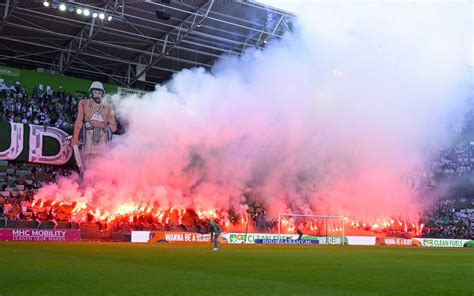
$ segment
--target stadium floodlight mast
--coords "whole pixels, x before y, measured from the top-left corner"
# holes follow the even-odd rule
[[[328,238],[327,231],[327,225],[329,220],[336,220],[340,221],[342,227],[341,240],[341,244],[344,245],[344,239],[345,235],[344,233],[345,229],[344,224],[344,216],[330,216],[318,215],[300,214],[280,213],[278,216],[278,242],[280,241],[281,233],[281,226],[282,218],[285,217],[299,217],[311,219],[323,219],[325,220],[326,230],[326,245],[328,241],[327,236]]]

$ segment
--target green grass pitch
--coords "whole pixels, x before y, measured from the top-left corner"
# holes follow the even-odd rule
[[[193,295],[416,295],[474,295],[474,248],[449,249],[410,247],[307,246],[222,245],[219,252],[211,252],[212,244],[181,244],[177,243],[145,244],[117,243],[57,243],[1,242],[0,247],[0,295]]]

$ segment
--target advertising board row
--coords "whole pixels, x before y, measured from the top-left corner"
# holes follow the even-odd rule
[[[344,244],[349,245],[377,245],[400,246],[442,247],[474,247],[474,240],[460,239],[443,239],[421,238],[412,238],[412,239],[392,237],[349,236],[344,236]],[[161,241],[174,242],[210,242],[210,234],[204,234],[184,232],[137,231],[133,231],[131,239],[132,242],[152,243]],[[278,234],[258,233],[222,233],[219,238],[221,243],[236,244],[252,244],[264,242],[267,243],[273,243],[279,239]],[[337,236],[302,236],[300,240],[313,241],[318,241],[318,244],[326,244],[341,245],[341,237]],[[279,240],[290,241],[297,241],[299,236],[296,234],[282,234]],[[311,245],[316,243],[307,243]]]
[[[405,238],[387,237],[351,236],[346,236],[344,239],[344,244],[349,245],[377,245],[400,246],[441,247],[474,247],[474,240],[460,239],[449,239],[415,238],[409,239]],[[293,243],[298,240],[298,235],[281,235],[279,239],[278,234],[258,233],[222,233],[219,238],[221,243],[236,244],[252,244],[259,243],[274,244],[279,240],[291,244],[341,244],[341,237],[309,236],[302,236],[301,241],[306,241],[305,243],[301,242]],[[0,241],[80,241],[80,230],[36,229],[3,228],[0,231]],[[209,243],[211,238],[210,234],[205,234],[186,232],[137,231],[133,231],[131,237],[131,242],[153,243],[164,241],[168,242]]]

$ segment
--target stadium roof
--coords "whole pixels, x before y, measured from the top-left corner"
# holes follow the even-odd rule
[[[41,1],[17,0],[7,0],[0,4],[0,62],[10,66],[33,68],[41,67],[62,74],[93,79],[107,80],[112,83],[135,87],[160,83],[169,79],[173,73],[182,69],[196,66],[211,67],[219,56],[226,55],[239,55],[249,47],[264,48],[268,39],[283,37],[283,32],[291,28],[291,23],[294,16],[288,12],[260,4],[254,1],[242,0],[163,0],[145,1],[123,0],[107,1],[93,0],[61,2],[67,6],[64,11],[60,10],[60,1],[49,1],[49,8]],[[77,8],[90,11],[89,17],[78,13]],[[104,14],[106,18],[92,17],[93,12]],[[156,16],[157,10],[161,15],[161,19]],[[111,21],[107,20],[111,16]]]

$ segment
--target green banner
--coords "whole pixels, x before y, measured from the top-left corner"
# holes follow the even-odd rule
[[[20,71],[18,69],[12,68],[1,66],[0,67],[0,75],[5,75],[9,76],[18,77],[20,76]]]
[[[22,69],[0,66],[0,78],[5,80],[7,87],[14,85],[16,81],[20,81],[22,86],[26,88],[28,94],[31,95],[34,87],[39,85],[43,85],[45,91],[47,86],[51,86],[54,91],[63,91],[73,94],[71,95],[81,94],[86,95],[90,86],[93,81],[65,76],[57,74],[53,74]],[[117,85],[107,83],[103,83],[107,93],[111,95],[117,93]]]

